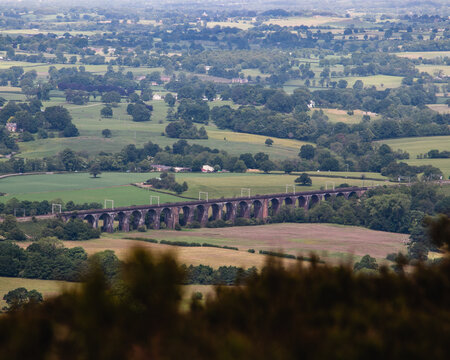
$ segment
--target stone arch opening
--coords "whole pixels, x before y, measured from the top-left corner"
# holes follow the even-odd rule
[[[100,229],[101,227],[101,231],[106,232],[113,232],[113,222],[114,220],[112,216],[107,213],[103,213],[99,218],[99,222],[100,220],[102,223]]]
[[[280,207],[280,203],[278,199],[274,198],[269,201],[269,216],[275,216],[278,211]]]
[[[225,211],[223,215],[224,219],[224,220],[228,221],[229,220],[233,220],[233,210],[234,212],[233,204],[231,203],[226,203],[225,206]]]
[[[240,217],[248,218],[249,216],[249,206],[247,202],[245,201],[240,201],[238,205],[238,212],[237,216]]]
[[[305,208],[307,204],[307,199],[303,196],[299,196],[298,199],[298,206],[301,207]]]
[[[197,205],[195,208],[195,221],[202,223],[203,219],[205,215],[206,210],[204,206],[202,205]]]
[[[161,211],[160,218],[160,224],[165,224],[165,227],[170,228],[171,228],[172,214],[172,212],[170,208],[165,208]]]
[[[140,211],[136,210],[132,212],[130,216],[130,228],[134,230],[135,230],[139,227],[142,222],[142,214]]]
[[[156,228],[155,226],[157,222],[157,214],[155,210],[149,210],[146,215],[145,218],[145,223],[147,227],[147,228],[151,229]]]
[[[221,219],[221,206],[217,204],[212,204],[211,207],[212,211],[211,220],[214,221]]]
[[[329,201],[332,200],[332,195],[328,193],[324,195],[324,199],[325,201]]]
[[[179,224],[182,226],[184,226],[188,224],[191,213],[191,211],[190,207],[186,206],[184,206],[180,208],[179,215]]]
[[[317,205],[318,204],[320,200],[318,195],[312,195],[310,199],[309,206],[310,209]]]
[[[129,219],[127,219],[127,214],[126,214],[123,212],[119,212],[116,217],[116,220],[117,218],[119,224],[118,227],[120,231],[128,231],[129,229],[129,222],[128,224]]]
[[[96,227],[96,223],[95,218],[93,215],[89,214],[87,215],[82,219],[85,221],[89,224],[90,224],[90,226],[94,228]]]
[[[258,219],[262,219],[263,205],[261,201],[259,200],[255,200],[254,202],[253,200],[252,206],[251,217]]]
[[[353,191],[349,193],[347,198],[350,200],[354,200],[359,198],[357,193],[354,191]]]
[[[293,201],[292,198],[288,197],[284,199],[284,205],[288,206],[292,206],[293,205]]]

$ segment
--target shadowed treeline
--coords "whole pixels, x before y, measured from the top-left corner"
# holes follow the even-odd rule
[[[400,269],[397,275],[382,268],[378,275],[354,274],[350,266],[333,267],[312,262],[310,266],[297,266],[286,270],[278,261],[269,262],[263,270],[246,280],[246,286],[218,287],[216,294],[204,303],[193,299],[189,311],[180,311],[182,270],[170,254],[157,259],[143,250],[135,249],[124,264],[119,280],[111,283],[106,279],[100,266],[93,262],[85,283],[80,289],[69,291],[40,305],[30,305],[20,310],[11,312],[0,318],[0,359],[257,359],[425,359],[448,359],[450,355],[450,261],[448,254],[440,264],[431,266],[418,265],[411,274],[406,274]],[[430,234],[435,244],[442,245],[447,249],[450,241],[450,222],[448,217],[442,216],[430,224]]]

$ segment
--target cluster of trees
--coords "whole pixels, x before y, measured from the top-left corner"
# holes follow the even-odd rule
[[[15,216],[11,215],[6,215],[0,225],[0,236],[7,240],[21,241],[27,239],[25,233],[19,228],[17,220]]]
[[[16,198],[12,198],[5,202],[0,202],[0,214],[4,214],[9,215],[15,214],[18,216],[27,216],[44,215],[52,213],[52,204],[57,204],[61,205],[61,211],[70,211],[94,209],[98,209],[102,208],[102,204],[94,202],[79,204],[75,204],[72,200],[65,203],[60,199],[57,199],[50,201],[45,200],[41,201],[33,201],[23,200],[21,201]]]
[[[39,99],[33,98],[27,103],[17,103],[14,101],[9,101],[0,111],[0,126],[4,125],[8,122],[17,124],[17,129],[25,134],[36,134],[41,138],[46,138],[49,136],[48,131],[57,131],[61,136],[68,137],[74,137],[79,135],[78,129],[72,122],[72,118],[68,110],[62,106],[50,106],[41,111],[42,104]],[[55,136],[52,132],[50,135]]]
[[[41,293],[34,289],[29,291],[25,288],[21,287],[10,291],[2,297],[8,306],[3,308],[3,310],[15,311],[23,307],[28,304],[37,304],[43,302],[43,297]]]
[[[87,254],[83,248],[77,247],[69,249],[64,247],[60,241],[53,238],[43,238],[24,249],[10,242],[0,242],[0,276],[17,277],[56,280],[76,281],[80,279],[83,270],[86,269]]]
[[[54,219],[47,222],[38,237],[55,237],[61,240],[87,240],[95,238],[99,238],[101,233],[100,229],[95,229],[89,223],[84,222],[80,219],[71,219],[67,222],[58,219]]]
[[[188,190],[188,185],[185,181],[181,184],[176,182],[175,175],[167,172],[161,173],[159,178],[152,178],[147,180],[144,184],[150,185],[156,189],[167,189],[176,192],[178,195]]]
[[[256,268],[250,268],[246,270],[235,266],[222,266],[216,269],[209,266],[203,265],[194,266],[192,265],[187,266],[182,264],[181,269],[185,274],[185,277],[182,284],[189,285],[193,284],[206,285],[234,285],[240,281],[244,281],[256,273]]]
[[[450,211],[450,197],[441,195],[437,186],[420,182],[407,187],[382,187],[369,190],[360,200],[352,199],[347,200],[340,198],[320,202],[307,212],[302,208],[282,208],[280,212],[269,219],[273,222],[323,222],[362,226],[377,230],[413,234],[423,228],[423,219],[428,215],[433,215],[441,213],[449,215]]]

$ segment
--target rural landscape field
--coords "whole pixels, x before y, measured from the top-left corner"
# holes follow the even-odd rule
[[[0,359],[179,359],[279,359],[314,358],[348,359],[379,358],[448,359],[449,322],[450,160],[450,9],[447,0],[348,1],[317,3],[281,0],[252,2],[120,0],[90,2],[85,0],[4,0],[0,2]]]

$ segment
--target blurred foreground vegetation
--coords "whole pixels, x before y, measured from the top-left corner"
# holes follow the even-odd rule
[[[218,287],[215,294],[203,302],[199,296],[193,296],[189,311],[180,311],[181,287],[185,273],[170,254],[157,258],[141,249],[133,251],[114,280],[104,272],[99,261],[93,258],[84,285],[40,304],[30,303],[17,310],[11,311],[0,318],[0,359],[234,359],[296,359],[300,358],[323,359],[376,359],[380,358],[449,359],[450,318],[450,260],[448,253],[450,239],[450,222],[448,217],[441,216],[429,223],[429,234],[434,244],[442,248],[447,254],[440,263],[428,266],[419,263],[411,272],[404,271],[406,264],[402,256],[397,259],[398,273],[381,268],[378,274],[354,273],[349,265],[334,267],[311,261],[308,266],[302,263],[288,269],[276,260],[270,260],[261,272],[255,272],[240,285],[232,287]]]

